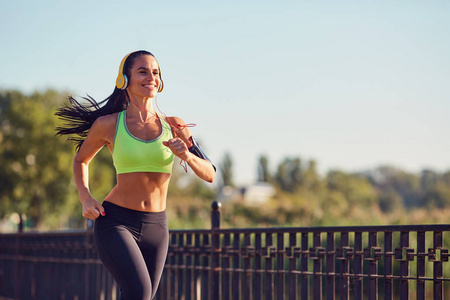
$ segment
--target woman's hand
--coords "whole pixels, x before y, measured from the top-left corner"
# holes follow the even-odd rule
[[[215,177],[215,170],[210,162],[195,155],[190,152],[187,145],[185,141],[177,137],[178,138],[173,138],[168,141],[164,141],[162,144],[170,148],[173,153],[182,160],[186,161],[191,168],[197,176],[206,181],[212,183]]]
[[[212,164],[208,161],[199,157],[194,154],[190,152],[188,148],[192,146],[190,138],[193,137],[187,125],[179,125],[180,124],[186,124],[183,120],[177,117],[167,117],[168,123],[171,124],[177,124],[181,129],[173,133],[175,137],[162,143],[166,146],[172,151],[174,155],[178,157],[182,160],[186,162],[198,177],[210,183],[214,181],[215,175],[215,170]]]
[[[100,215],[105,216],[105,212],[103,207],[98,201],[91,197],[82,202],[82,213],[83,217],[93,220],[97,219]]]
[[[190,158],[189,157],[191,154],[188,149],[188,147],[185,142],[181,139],[177,137],[171,139],[167,141],[163,141],[163,145],[168,147],[173,153],[174,155],[178,157],[182,160],[186,161]]]

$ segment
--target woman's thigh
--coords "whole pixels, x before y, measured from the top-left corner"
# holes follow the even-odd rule
[[[144,223],[142,227],[142,234],[139,240],[139,245],[148,269],[154,290],[155,293],[160,281],[167,255],[169,242],[169,235],[167,219],[150,223]]]
[[[95,224],[95,238],[98,254],[103,263],[121,288],[123,295],[125,299],[148,299],[152,293],[152,287],[146,263],[140,249],[137,244],[136,239],[136,234],[135,230],[124,225],[115,224],[106,218],[99,219]]]

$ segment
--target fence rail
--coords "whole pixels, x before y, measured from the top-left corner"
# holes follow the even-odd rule
[[[170,246],[165,268],[156,299],[200,299],[205,300],[268,299],[444,299],[444,292],[450,290],[449,265],[449,252],[444,240],[448,242],[450,225],[370,226],[336,227],[220,229],[220,208],[215,204],[212,214],[212,230],[175,230],[170,232]],[[75,232],[8,234],[0,235],[0,299],[119,299],[118,288],[97,257],[91,230]]]

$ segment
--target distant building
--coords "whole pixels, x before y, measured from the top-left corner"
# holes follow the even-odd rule
[[[222,202],[226,202],[232,200],[241,200],[247,204],[260,204],[265,202],[275,195],[276,190],[272,185],[266,182],[257,182],[257,183],[247,186],[240,188],[235,188],[228,186],[223,187],[219,193],[218,200]]]
[[[242,191],[242,195],[244,199],[244,202],[250,204],[260,204],[265,202],[275,195],[275,188],[270,184],[266,182],[259,182],[252,185],[243,188]]]

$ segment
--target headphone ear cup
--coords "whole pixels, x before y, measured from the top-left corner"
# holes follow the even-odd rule
[[[125,90],[127,88],[128,84],[128,79],[126,75],[124,74],[123,73],[124,83],[124,87],[123,85],[122,90]]]
[[[122,90],[125,90],[127,88],[128,82],[127,76],[124,74],[120,73],[117,78],[116,81],[116,87]]]
[[[161,69],[158,63],[158,68],[159,74],[160,84],[158,90],[158,92],[162,92],[164,88],[164,82],[162,78],[161,71]]]
[[[164,83],[161,77],[160,76],[160,80],[161,82],[158,89],[158,92],[162,92],[164,88]]]
[[[128,84],[128,79],[126,75],[125,75],[123,71],[126,60],[130,55],[134,53],[135,52],[132,52],[128,54],[122,59],[119,69],[119,72],[116,81],[116,86],[117,88],[122,90],[126,89],[126,88]]]

